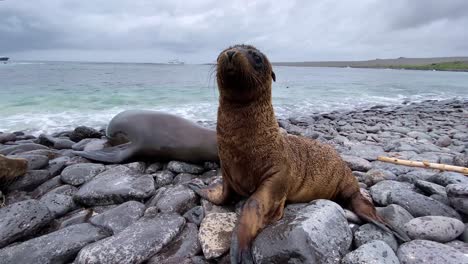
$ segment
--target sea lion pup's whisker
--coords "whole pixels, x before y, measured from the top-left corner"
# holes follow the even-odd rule
[[[356,179],[349,168],[332,147],[311,139],[281,133],[273,108],[271,94],[272,81],[276,78],[268,59],[258,50],[252,46],[244,45],[235,45],[223,51],[218,58],[217,71],[217,81],[220,94],[217,125],[217,140],[223,180],[223,184],[219,184],[205,188],[194,188],[196,192],[206,199],[216,204],[223,204],[229,202],[235,194],[248,198],[243,207],[231,243],[231,263],[253,263],[250,249],[251,243],[258,233],[265,225],[282,218],[285,203],[307,202],[317,199],[331,199],[346,203],[364,220],[375,223],[387,231],[385,220],[377,214],[374,206],[363,197]]]

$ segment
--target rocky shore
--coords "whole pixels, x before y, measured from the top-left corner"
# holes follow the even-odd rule
[[[103,131],[78,126],[75,130],[36,137],[19,132],[0,134],[0,154],[28,159],[29,165],[28,172],[12,183],[0,188],[0,263],[229,263],[229,248],[231,235],[242,202],[228,206],[216,206],[196,195],[186,184],[192,181],[208,184],[220,180],[220,171],[217,163],[189,164],[178,161],[163,162],[138,160],[125,164],[98,164],[74,155],[73,150],[95,150],[107,146]],[[403,166],[377,161],[379,155],[419,161],[426,161],[468,167],[468,100],[429,101],[392,106],[375,106],[369,109],[349,112],[336,112],[279,120],[279,125],[289,133],[301,135],[331,144],[338,150],[360,182],[361,190],[378,207],[378,211],[392,224],[404,230],[412,240],[406,243],[368,223],[363,223],[355,214],[328,200],[318,200],[305,204],[289,204],[281,220],[266,227],[258,236],[252,246],[253,255],[257,263],[354,263],[468,263],[468,178],[464,174]]]

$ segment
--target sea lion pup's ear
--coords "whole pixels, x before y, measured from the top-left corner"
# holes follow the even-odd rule
[[[274,72],[272,71],[271,75],[274,82],[276,82],[276,76]]]

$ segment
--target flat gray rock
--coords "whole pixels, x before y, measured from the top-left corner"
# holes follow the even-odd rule
[[[357,249],[349,253],[342,259],[341,264],[367,264],[371,263],[382,264],[398,264],[400,263],[396,255],[392,249],[388,245],[388,244],[380,240],[373,240],[361,246]]]
[[[108,235],[100,229],[91,225],[91,224],[84,223],[70,226],[52,233],[26,241],[22,243],[0,250],[0,264],[18,263],[25,264],[33,264],[42,263],[40,264],[69,263],[74,259],[79,250],[88,244],[92,243],[106,237]]]
[[[171,171],[167,170],[162,170],[164,171],[159,171],[153,174],[152,175],[154,179],[155,183],[155,188],[159,188],[171,184],[175,176]]]
[[[422,264],[420,263],[429,264],[464,264],[468,263],[468,256],[457,250],[449,246],[436,242],[425,240],[414,240],[400,246],[398,250],[397,255],[402,264]]]
[[[103,228],[112,232],[112,234],[116,234],[120,232],[135,222],[142,217],[146,208],[142,203],[134,201],[128,201],[116,207],[94,216],[90,219],[90,223]]]
[[[81,185],[87,182],[100,173],[105,170],[105,166],[101,164],[85,163],[78,163],[80,164],[75,164],[67,167],[62,171],[61,176],[62,181],[69,184],[76,186]]]
[[[465,229],[465,225],[458,219],[441,216],[427,216],[423,217],[414,218],[404,225],[404,229],[410,238],[415,239],[421,239],[434,241],[443,243],[451,241],[455,239],[463,233]]]
[[[136,222],[117,234],[104,240],[99,241],[88,246],[82,249],[75,260],[75,264],[89,264],[98,263],[102,264],[127,263],[141,263],[147,260],[152,256],[157,253],[164,247],[171,242],[174,237],[180,232],[184,226],[185,222],[184,218],[177,214],[173,213],[165,214],[167,213],[159,214],[152,212],[146,214]]]
[[[450,184],[446,186],[446,190],[448,198],[450,205],[458,211],[468,215],[468,184]]]
[[[352,241],[352,234],[345,216],[343,209],[337,204],[331,201],[319,199],[312,202],[305,206],[288,206],[282,219],[268,226],[258,235],[253,244],[252,253],[256,263],[339,263],[342,257],[347,253]]]
[[[56,176],[53,178],[48,180],[40,185],[36,188],[34,190],[31,194],[31,196],[35,199],[39,198],[46,193],[55,188],[63,185],[63,183],[60,178],[60,176]]]
[[[383,148],[381,146],[364,144],[360,143],[358,143],[350,146],[352,147],[346,152],[344,154],[365,159],[369,161],[373,161],[377,160],[377,157],[382,155],[385,153]]]
[[[147,202],[147,207],[154,206],[162,212],[176,212],[180,214],[184,214],[186,212],[190,209],[196,206],[199,200],[198,196],[189,188],[185,186],[181,185],[177,185],[173,186],[166,186],[158,189],[157,193],[152,199]]]
[[[18,177],[15,181],[8,185],[6,189],[9,191],[17,190],[18,191],[32,191],[37,187],[47,181],[50,177],[49,172],[46,170],[31,170],[25,173],[25,175]]]
[[[76,210],[77,206],[73,200],[73,197],[68,195],[63,194],[51,193],[47,193],[47,194],[43,196],[40,200],[42,203],[46,205],[50,212],[53,218],[61,217],[62,216],[71,211]]]
[[[28,162],[28,170],[38,170],[42,169],[48,165],[49,159],[48,157],[44,155],[32,154],[16,154],[18,155],[13,155],[9,157],[20,158],[22,158],[27,160]]]
[[[386,180],[395,180],[397,179],[396,175],[389,171],[380,169],[371,169],[365,173],[362,177],[362,182],[366,184],[368,186],[372,186],[379,182]]]
[[[147,264],[161,264],[180,263],[180,260],[189,258],[194,256],[201,251],[201,247],[198,238],[198,229],[196,225],[191,223],[187,223],[184,228],[182,232],[169,244],[165,247],[158,253],[147,261]]]
[[[204,168],[200,166],[179,161],[170,161],[167,166],[167,169],[177,174],[180,173],[200,174],[204,172]]]
[[[447,194],[445,189],[446,188],[442,186],[431,182],[420,180],[418,180],[414,183],[417,188],[418,188],[428,195],[438,194],[443,196],[447,196]]]
[[[368,223],[363,225],[358,228],[354,234],[354,242],[357,247],[359,247],[365,244],[374,240],[379,240],[383,241],[390,246],[395,253],[398,247],[398,243],[394,235],[383,230],[379,228],[373,224]]]
[[[28,151],[40,149],[48,149],[47,147],[39,144],[29,143],[25,144],[15,145],[12,146],[0,149],[0,154],[5,155],[12,155],[17,154]]]
[[[25,200],[0,209],[0,248],[5,246],[21,238],[32,234],[42,227],[51,222],[53,218],[48,209],[44,204],[36,200]]]
[[[88,206],[116,204],[131,200],[142,200],[151,196],[155,191],[153,178],[149,175],[140,174],[125,166],[117,166],[99,174],[90,181],[81,186],[81,187],[74,197],[75,201]]]
[[[198,206],[194,207],[188,211],[183,215],[186,219],[188,222],[196,224],[198,226],[200,225],[205,216],[204,210],[202,206]]]
[[[452,208],[436,200],[413,191],[413,186],[405,183],[390,181],[382,181],[370,188],[370,192],[374,201],[381,205],[398,204],[408,211],[409,213],[415,217],[433,215],[437,215],[457,218],[460,219],[460,215]]]
[[[442,172],[431,177],[429,180],[430,181],[443,186],[446,186],[450,184],[468,184],[468,177],[467,177],[460,173],[452,172]]]
[[[54,147],[56,149],[71,149],[75,142],[70,140],[70,139],[63,138],[59,138],[55,140],[53,148]]]
[[[365,172],[371,169],[372,167],[371,163],[365,159],[348,155],[341,155],[341,157],[351,169],[351,170],[356,171],[361,171]]]

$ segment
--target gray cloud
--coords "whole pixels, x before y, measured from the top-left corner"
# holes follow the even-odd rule
[[[410,57],[445,56],[468,55],[468,37],[465,31],[468,24],[468,2],[463,0],[415,0],[377,1],[373,0],[339,1],[318,0],[314,1],[256,1],[238,0],[227,3],[215,0],[186,1],[174,0],[159,1],[103,0],[85,1],[71,0],[8,0],[0,2],[0,53],[19,59],[82,60],[115,61],[165,61],[176,57],[191,62],[212,62],[222,48],[237,43],[250,43],[259,47],[274,61],[287,61],[365,59],[403,56]]]

